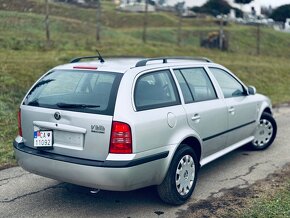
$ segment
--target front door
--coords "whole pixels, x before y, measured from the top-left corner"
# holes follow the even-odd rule
[[[258,113],[256,100],[254,102],[254,96],[248,94],[244,86],[232,75],[228,72],[222,69],[218,68],[210,68],[211,72],[215,77],[220,86],[222,91],[228,108],[229,122],[229,126],[227,144],[229,146],[247,139],[247,138],[251,136],[256,126],[255,121]]]

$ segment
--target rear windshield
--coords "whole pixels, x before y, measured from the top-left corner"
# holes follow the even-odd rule
[[[79,71],[73,70],[56,70],[49,73],[40,80],[31,90],[24,101],[24,104],[39,107],[58,109],[82,112],[109,115],[113,115],[114,111],[115,103],[117,92],[122,75],[119,73],[86,71],[80,70]]]

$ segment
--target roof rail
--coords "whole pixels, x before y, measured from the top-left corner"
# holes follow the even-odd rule
[[[104,63],[105,62],[98,50],[96,50],[98,54],[98,56],[86,56],[75,58],[70,61],[70,63],[76,63],[83,59],[91,59],[98,58],[98,60],[102,63]]]
[[[195,60],[207,62],[211,63],[212,61],[210,59],[203,57],[182,57],[179,56],[175,57],[166,57],[150,58],[142,60],[140,60],[140,61],[136,63],[135,67],[137,67],[146,66],[147,62],[159,60],[162,60],[163,63],[168,63],[168,60]]]

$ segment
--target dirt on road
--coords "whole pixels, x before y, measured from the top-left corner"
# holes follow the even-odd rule
[[[190,203],[188,208],[185,210],[181,210],[177,213],[178,217],[186,218],[187,217],[204,218],[211,217],[209,218],[218,217],[232,217],[238,214],[243,210],[250,207],[250,202],[254,199],[256,199],[267,196],[268,197],[274,196],[275,193],[290,184],[286,182],[290,180],[290,164],[286,164],[281,171],[278,171],[273,174],[269,175],[266,179],[257,181],[253,185],[243,188],[235,187],[231,189],[221,190],[219,191],[224,193],[222,196],[216,197],[214,192],[210,197],[205,200]]]

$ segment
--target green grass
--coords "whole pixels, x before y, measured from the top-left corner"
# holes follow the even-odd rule
[[[253,201],[252,204],[249,209],[244,210],[238,217],[243,218],[273,218],[271,217],[280,218],[284,217],[282,218],[290,217],[290,181],[288,181],[288,185],[284,188],[280,190],[279,190],[272,196],[263,197],[263,198],[256,200]]]

